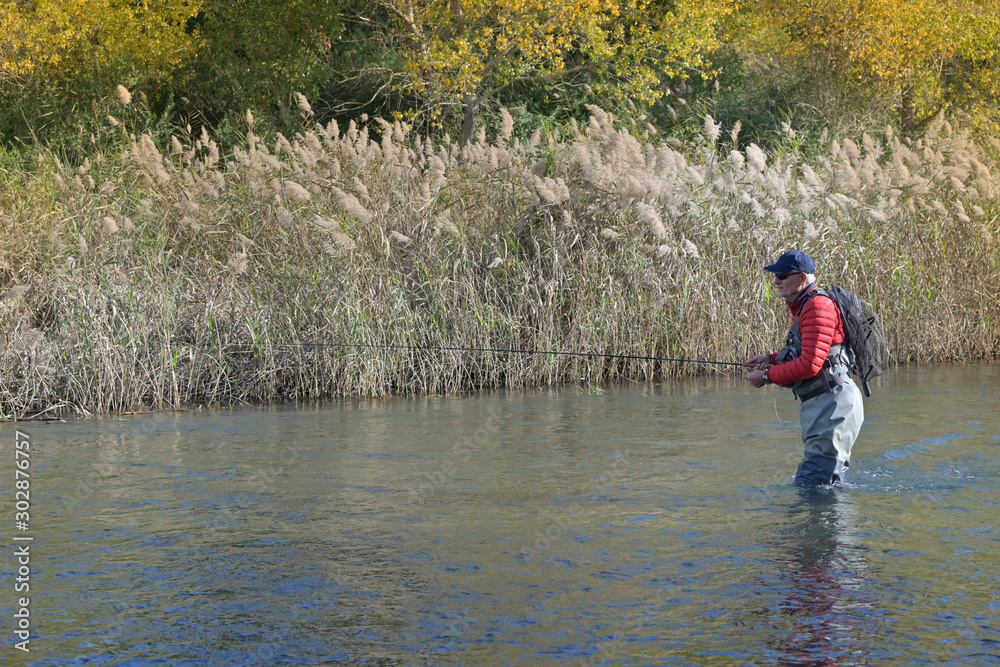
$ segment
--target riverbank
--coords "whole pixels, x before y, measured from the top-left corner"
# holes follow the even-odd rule
[[[343,128],[311,124],[306,113],[298,135],[263,141],[249,116],[245,141],[226,156],[207,133],[158,144],[147,134],[69,160],[42,149],[27,166],[7,159],[0,197],[1,278],[0,319],[7,340],[0,355],[0,409],[7,418],[58,407],[92,413],[211,404],[510,388],[578,381],[644,380],[709,370],[700,366],[637,360],[419,349],[430,347],[510,348],[737,361],[776,345],[787,326],[786,311],[760,271],[784,249],[798,247],[815,257],[821,282],[842,284],[872,302],[882,317],[896,361],[992,360],[1000,352],[997,235],[1000,231],[1000,181],[991,154],[940,119],[921,141],[908,146],[893,135],[829,141],[823,154],[807,156],[791,137],[781,153],[768,155],[752,144],[740,152],[721,147],[720,129],[708,120],[701,136],[687,145],[617,124],[596,108],[589,125],[519,141],[506,122],[492,142],[482,136],[468,147],[428,142],[401,125],[375,121]]]

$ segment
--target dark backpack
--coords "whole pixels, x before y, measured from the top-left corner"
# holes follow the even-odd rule
[[[861,380],[865,397],[871,397],[871,391],[868,382],[870,378],[883,375],[888,368],[889,358],[885,333],[871,305],[852,292],[844,289],[837,285],[831,285],[827,290],[829,296],[838,306],[843,322],[846,342],[853,353],[854,359],[852,370]]]

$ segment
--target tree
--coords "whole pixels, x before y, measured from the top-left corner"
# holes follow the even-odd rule
[[[293,93],[300,92],[312,98],[332,74],[329,60],[331,48],[343,30],[341,15],[347,0],[203,0],[203,9],[196,21],[203,44],[196,59],[187,70],[182,89],[184,94],[194,99],[196,105],[216,116],[242,112],[251,107],[287,105]]]
[[[695,69],[707,74],[707,53],[717,46],[715,28],[720,19],[735,8],[729,0],[461,0],[376,0],[377,7],[385,11],[406,60],[401,79],[423,102],[424,110],[434,115],[456,104],[462,108],[461,134],[464,143],[473,136],[480,103],[515,82],[527,80],[560,81],[575,73],[589,72],[592,93],[651,103],[663,95],[662,80]]]
[[[992,0],[763,0],[745,8],[764,23],[769,23],[785,35],[785,53],[813,59],[813,67],[829,67],[848,83],[872,88],[876,94],[887,94],[895,98],[903,132],[912,136],[923,121],[934,116],[956,96],[947,72],[961,62],[972,71],[966,81],[981,81],[983,74],[998,67],[997,45],[1000,40],[1000,6]]]
[[[0,12],[0,69],[6,76],[0,83],[9,83],[12,79],[57,80],[69,83],[92,77],[109,81],[110,87],[126,82],[114,80],[114,76],[129,70],[134,78],[167,76],[192,53],[197,42],[197,36],[187,31],[187,23],[199,10],[200,0],[150,0],[143,2],[124,0],[36,0],[32,2],[7,2]]]
[[[33,0],[6,1],[0,11],[0,98],[3,108],[0,114],[10,118],[16,113],[33,125],[46,115],[36,111],[55,100],[82,101],[108,95],[120,83],[130,87],[167,81],[175,70],[193,54],[198,42],[197,32],[188,31],[188,22],[199,10],[201,0]]]

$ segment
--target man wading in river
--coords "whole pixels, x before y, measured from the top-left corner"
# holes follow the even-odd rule
[[[797,486],[838,484],[844,480],[852,448],[864,419],[862,394],[848,373],[853,361],[852,351],[846,346],[843,322],[838,306],[815,282],[815,267],[809,256],[799,250],[783,253],[777,262],[763,268],[773,274],[777,293],[786,300],[794,319],[784,348],[770,355],[755,355],[743,364],[751,369],[745,377],[756,389],[772,383],[792,389],[800,404],[799,412],[805,456],[798,468],[795,480]]]

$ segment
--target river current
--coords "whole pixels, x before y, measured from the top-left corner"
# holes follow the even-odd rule
[[[1000,369],[993,366],[896,368],[875,384],[845,487],[806,495],[790,484],[802,450],[795,403],[787,390],[753,390],[737,377],[713,377],[644,384],[304,406],[182,412],[48,423],[2,424],[1,496],[9,516],[0,584],[5,626],[0,665],[529,665],[972,665],[1000,663],[1000,426],[997,420]],[[15,525],[15,442],[29,441],[30,523],[24,531]],[[30,544],[30,592],[15,592],[19,566],[16,550]],[[16,648],[19,609],[29,609],[30,654]]]

